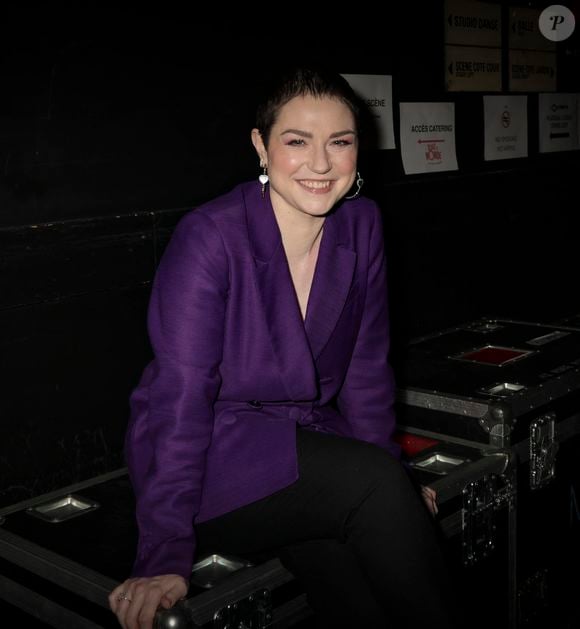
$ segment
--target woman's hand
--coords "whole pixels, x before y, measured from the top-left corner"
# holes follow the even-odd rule
[[[109,596],[110,607],[117,617],[123,629],[151,629],[156,611],[160,607],[167,609],[171,607],[180,599],[186,595],[188,588],[186,581],[183,577],[175,574],[170,574],[152,577],[134,578],[128,579],[113,590]]]
[[[429,487],[425,486],[421,486],[421,494],[430,513],[434,516],[438,513],[438,509],[436,501],[436,492]]]

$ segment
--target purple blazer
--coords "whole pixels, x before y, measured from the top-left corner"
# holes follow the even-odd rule
[[[384,248],[380,213],[376,205],[365,197],[345,202],[326,218],[305,321],[300,311],[275,216],[269,198],[261,199],[259,182],[249,182],[185,215],[178,225],[160,263],[153,286],[148,316],[149,336],[155,353],[131,399],[132,412],[126,440],[126,457],[137,500],[137,517],[140,536],[134,576],[174,573],[189,576],[194,558],[195,542],[193,523],[210,519],[275,492],[297,480],[296,426],[352,437],[380,445],[398,457],[398,448],[391,440],[395,424],[393,376],[387,360],[389,341]]]

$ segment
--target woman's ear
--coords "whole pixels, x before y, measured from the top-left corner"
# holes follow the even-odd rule
[[[262,136],[260,132],[257,128],[254,128],[251,133],[251,138],[252,142],[260,160],[261,165],[267,165],[267,152],[263,140]]]

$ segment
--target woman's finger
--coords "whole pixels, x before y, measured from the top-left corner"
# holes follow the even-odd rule
[[[187,594],[187,581],[179,575],[172,574],[153,577],[135,578],[127,580],[113,590],[109,596],[109,603],[123,629],[152,629],[155,615],[160,605],[168,609]]]
[[[133,604],[128,617],[128,629],[152,629],[154,618],[163,594],[162,590],[158,584],[152,584],[148,587],[143,589],[136,594],[136,599]]]
[[[438,513],[438,509],[436,499],[436,492],[432,489],[422,485],[421,492],[424,500],[428,509],[432,515],[436,515]]]
[[[116,614],[122,603],[126,601],[129,596],[129,591],[132,583],[135,579],[128,579],[114,589],[110,594],[108,598],[110,607],[112,611]]]
[[[178,579],[165,593],[162,598],[161,601],[162,606],[167,609],[173,606],[176,602],[184,597],[187,593],[187,586],[184,579]]]

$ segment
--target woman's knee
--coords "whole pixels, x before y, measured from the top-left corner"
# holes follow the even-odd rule
[[[386,503],[405,501],[412,495],[417,493],[404,466],[388,452],[373,444],[343,438],[332,463],[333,470],[329,473],[334,475],[335,487],[345,498],[351,508],[358,505],[370,495],[380,495],[382,500]]]
[[[401,463],[386,451],[373,444],[342,437],[315,434],[306,436],[298,446],[301,450],[300,467],[300,480],[297,486],[302,488],[302,495],[310,497],[309,506],[322,519],[333,517],[333,521],[344,523],[359,506],[373,496],[371,502],[379,505],[383,504],[388,512],[402,502],[407,502],[410,494],[416,493],[407,473]]]

